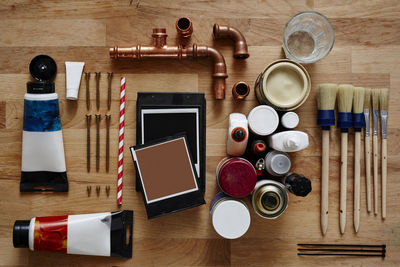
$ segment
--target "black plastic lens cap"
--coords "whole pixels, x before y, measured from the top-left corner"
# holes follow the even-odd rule
[[[46,55],[39,55],[37,56],[31,60],[29,68],[31,74],[36,80],[41,81],[48,81],[52,80],[55,76],[57,72],[57,66],[55,60],[50,57]]]

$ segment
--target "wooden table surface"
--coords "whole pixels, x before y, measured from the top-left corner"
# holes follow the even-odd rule
[[[340,1],[318,0],[280,1],[153,1],[88,1],[36,1],[21,0],[0,2],[0,152],[0,266],[82,266],[89,265],[124,266],[338,266],[400,266],[400,182],[399,177],[400,143],[400,108],[396,104],[400,97],[400,19],[400,1]],[[253,213],[250,229],[241,239],[231,241],[222,239],[213,230],[209,216],[209,202],[218,190],[215,178],[216,164],[224,157],[228,116],[232,112],[248,113],[256,104],[254,92],[242,103],[234,103],[230,89],[237,80],[244,80],[253,85],[258,74],[271,62],[284,57],[281,47],[283,27],[291,16],[303,10],[313,10],[323,13],[332,22],[336,35],[335,45],[330,54],[320,62],[307,66],[312,82],[312,91],[306,103],[297,111],[300,117],[299,129],[310,135],[310,145],[306,150],[293,154],[293,171],[306,175],[312,180],[313,192],[305,198],[290,196],[289,206],[284,215],[275,220],[264,220]],[[128,147],[135,144],[136,97],[138,91],[185,92],[205,92],[207,101],[207,176],[206,205],[156,219],[147,220],[141,194],[134,191],[134,168]],[[367,214],[364,170],[361,179],[361,223],[358,235],[353,231],[353,181],[352,177],[354,134],[349,134],[349,172],[346,234],[339,235],[339,172],[340,134],[335,128],[331,135],[329,227],[325,238],[320,233],[320,198],[321,132],[316,123],[316,84],[324,82],[345,83],[368,87],[389,87],[390,93],[388,142],[388,216],[384,222],[379,215]],[[127,78],[127,95],[123,208],[135,210],[134,224],[133,259],[126,259],[45,253],[13,248],[12,241],[12,227],[15,220],[41,216],[89,213],[119,210],[116,203],[117,149],[119,96],[119,78],[122,74]],[[59,94],[67,170],[70,188],[69,193],[19,193],[23,112],[23,99],[30,76],[28,66],[31,59],[38,54],[48,54],[59,64],[55,90]],[[191,42],[214,46],[223,53],[228,67],[227,91],[225,101],[215,101],[211,90],[211,60],[187,61],[160,60],[116,63],[109,60],[108,47],[114,45],[150,44],[152,28],[165,27],[169,36],[168,43],[173,46],[176,42],[175,20],[182,16],[189,16],[195,26]],[[111,117],[111,171],[105,173],[105,119],[101,123],[101,171],[86,173],[86,139],[84,82],[82,82],[79,102],[65,101],[65,61],[85,61],[85,71],[101,72],[101,113],[106,114],[107,71],[114,71]],[[304,258],[296,255],[296,244],[301,242],[365,243],[369,244],[384,243],[388,246],[386,259],[374,258]],[[246,60],[235,60],[232,56],[232,42],[228,40],[212,40],[212,27],[214,23],[227,24],[241,29],[247,40],[251,57]],[[111,195],[107,197],[104,190],[106,185],[111,185]],[[92,186],[92,196],[88,197],[86,191],[87,184]],[[101,194],[96,198],[95,185],[101,185]],[[95,82],[92,74],[91,91],[94,97]],[[95,125],[92,119],[92,137],[95,137]],[[94,167],[95,159],[93,152],[91,159]],[[95,141],[90,145],[95,152]]]

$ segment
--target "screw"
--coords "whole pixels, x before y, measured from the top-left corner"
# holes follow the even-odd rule
[[[107,110],[110,111],[111,105],[111,86],[113,74],[112,72],[108,72],[108,95]]]
[[[91,186],[87,186],[87,192],[89,198],[91,194]]]
[[[96,170],[98,173],[99,169],[100,151],[100,123],[101,115],[99,114],[95,114],[96,122]]]
[[[90,114],[86,114],[87,133],[87,172],[90,172],[90,128],[91,120],[91,116]]]
[[[110,140],[110,124],[111,114],[107,114],[105,115],[106,119],[106,171],[109,172],[109,162]]]
[[[100,77],[101,73],[99,72],[95,72],[96,84],[96,107],[98,112],[100,108],[100,91],[99,87],[100,83]]]
[[[98,198],[100,194],[100,188],[101,190],[100,186],[96,186],[96,193]]]
[[[110,187],[108,184],[106,187],[106,193],[107,197],[109,197],[110,191]]]
[[[90,97],[89,84],[90,76],[90,72],[85,72],[84,75],[85,73],[86,89],[86,103],[87,109],[89,112],[90,108]]]

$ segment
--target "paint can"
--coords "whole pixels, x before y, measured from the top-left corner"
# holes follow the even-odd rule
[[[251,218],[249,210],[247,206],[244,201],[240,200],[234,199],[222,192],[216,194],[212,200],[210,206],[210,211],[211,221],[214,228],[217,233],[221,236],[228,239],[235,239],[240,237],[244,235],[247,231],[250,225]]]
[[[248,196],[252,192],[257,181],[257,175],[256,171],[254,167],[250,162],[245,159],[238,157],[232,157],[230,158],[225,158],[221,160],[216,169],[216,176],[218,184],[222,191],[228,195],[233,197],[242,198]]]
[[[258,77],[255,84],[255,89],[256,97],[259,103],[269,105],[278,110],[285,111],[290,111],[299,108],[308,98],[311,88],[311,79],[306,69],[300,64],[290,60],[282,59],[272,63],[268,66],[265,69]]]
[[[281,215],[287,208],[288,204],[289,197],[284,185],[278,182],[271,180],[262,180],[256,183],[255,189],[252,195],[252,205],[255,212],[260,216],[267,219],[275,219]]]

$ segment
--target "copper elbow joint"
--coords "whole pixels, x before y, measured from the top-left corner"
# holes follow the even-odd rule
[[[176,27],[177,32],[179,36],[179,37],[186,38],[190,38],[193,32],[193,26],[192,22],[189,18],[185,17],[182,17],[177,20],[175,25]]]
[[[242,33],[237,29],[232,27],[219,25],[218,24],[214,24],[213,29],[213,34],[215,39],[222,38],[229,38],[233,40],[234,40],[234,57],[238,59],[245,59],[249,57],[248,48],[246,40]]]

